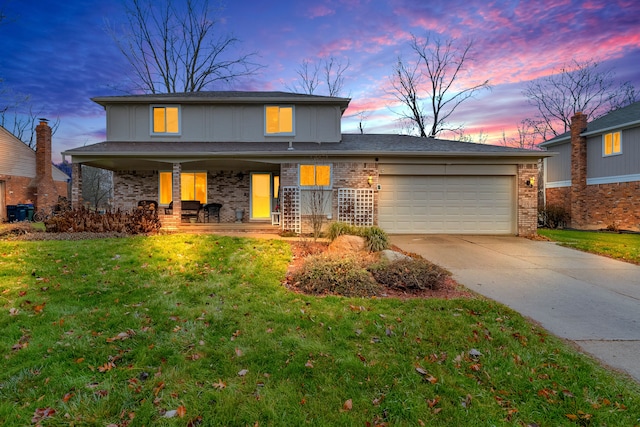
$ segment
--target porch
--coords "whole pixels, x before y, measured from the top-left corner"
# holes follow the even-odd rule
[[[269,222],[262,221],[256,222],[244,222],[240,223],[230,222],[223,223],[211,222],[198,222],[194,223],[188,222],[173,223],[170,215],[159,215],[159,219],[162,225],[162,230],[169,231],[177,231],[186,233],[203,234],[274,234],[274,235],[282,233],[282,226],[273,225]]]

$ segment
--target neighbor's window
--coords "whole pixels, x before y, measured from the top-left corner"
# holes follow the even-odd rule
[[[197,200],[203,203],[207,203],[207,172],[185,172],[181,174],[181,200]],[[172,200],[172,172],[160,172],[159,177],[159,203],[162,205],[168,205]]]
[[[313,186],[318,187],[329,187],[331,184],[331,165],[300,165],[299,184],[302,187],[309,187]]]
[[[152,106],[152,134],[179,134],[180,132],[179,118],[180,114],[180,110],[178,106]]]
[[[621,131],[616,132],[608,133],[603,136],[603,152],[604,156],[608,156],[612,155],[621,154]]]
[[[294,130],[293,126],[294,120],[294,110],[293,106],[265,106],[265,134],[270,135],[285,134],[294,135]]]

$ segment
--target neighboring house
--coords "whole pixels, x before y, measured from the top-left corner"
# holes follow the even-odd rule
[[[609,113],[588,123],[585,115],[578,113],[572,118],[571,131],[542,143],[540,147],[558,152],[557,156],[545,159],[545,194],[547,206],[562,206],[570,216],[570,227],[582,229],[617,229],[640,230],[640,101]]]
[[[33,204],[38,208],[50,208],[58,202],[58,196],[68,197],[69,176],[51,164],[51,128],[47,125],[45,120],[36,127],[37,141],[37,147],[35,151],[29,147],[0,125],[0,221],[7,221],[7,206],[25,204]]]
[[[538,160],[550,153],[495,146],[389,134],[341,134],[341,118],[351,99],[277,92],[198,92],[178,94],[122,96],[92,98],[106,109],[107,137],[105,142],[65,151],[62,155],[70,156],[73,167],[72,202],[78,205],[81,186],[79,169],[82,164],[114,171],[114,208],[132,209],[142,200],[156,200],[162,208],[177,200],[197,200],[203,204],[221,203],[220,221],[227,224],[235,221],[277,223],[286,230],[308,230],[308,220],[319,213],[329,221],[343,221],[358,225],[378,225],[390,233],[464,233],[528,235],[535,232],[537,224],[537,187],[534,183]],[[163,228],[189,227],[181,223],[181,203],[172,203],[172,210],[162,217]]]

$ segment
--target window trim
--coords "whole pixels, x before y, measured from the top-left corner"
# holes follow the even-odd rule
[[[297,182],[298,186],[301,190],[312,190],[316,189],[327,190],[331,190],[333,187],[333,163],[298,163],[298,178]],[[301,170],[303,166],[312,166],[314,169],[314,178],[315,180],[316,168],[319,166],[325,166],[329,167],[329,185],[315,185],[317,184],[309,185],[301,185]]]
[[[607,132],[602,135],[602,157],[608,157],[620,155],[623,153],[622,147],[623,143],[622,138],[622,131],[618,130],[618,131]],[[611,153],[607,153],[606,140],[607,135],[611,135]],[[614,136],[616,133],[619,134],[619,151],[615,151],[614,140]]]
[[[150,117],[150,136],[181,136],[182,126],[181,109],[181,105],[177,104],[152,104],[149,111]],[[178,112],[178,132],[154,132],[154,112],[156,108],[165,108],[165,126],[166,124],[166,108],[177,108]]]
[[[295,105],[285,104],[266,104],[263,109],[264,129],[264,136],[295,136],[296,131],[295,122]],[[291,125],[292,131],[290,132],[276,132],[270,133],[267,129],[267,108],[278,107],[279,109],[286,108],[290,108],[292,113],[291,112],[292,127]]]

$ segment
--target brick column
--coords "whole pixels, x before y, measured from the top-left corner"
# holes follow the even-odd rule
[[[579,135],[587,129],[587,116],[578,111],[571,119],[570,133],[571,135],[571,191],[570,195],[571,201],[571,226],[574,228],[581,228],[586,225],[587,209],[585,199],[586,195],[587,167],[587,153],[586,138]]]
[[[71,194],[71,198],[72,208],[76,209],[81,207],[83,202],[82,197],[82,165],[79,163],[73,163],[72,166]]]
[[[181,217],[181,163],[174,163],[173,166],[172,185],[172,189],[173,211],[172,216],[174,221],[179,224]]]
[[[51,207],[57,203],[57,198],[58,194],[53,180],[52,173],[51,153],[52,131],[48,125],[46,119],[42,119],[36,129],[36,207],[39,209]]]
[[[535,235],[537,229],[538,185],[538,166],[536,162],[529,164],[518,164],[517,169],[518,202],[517,219],[517,234],[520,236],[528,236]],[[530,181],[532,179],[536,180],[532,185]],[[529,185],[526,184],[529,180]]]

